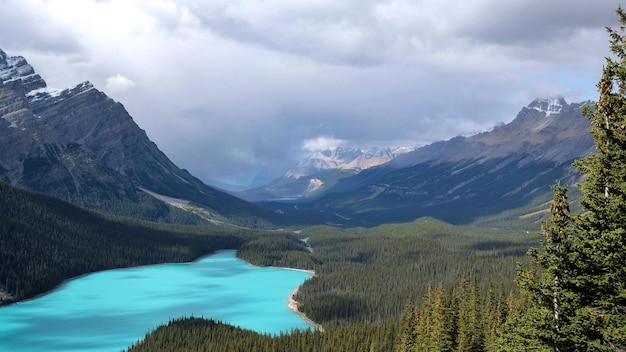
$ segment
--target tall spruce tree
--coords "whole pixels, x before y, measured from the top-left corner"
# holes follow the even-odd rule
[[[502,344],[505,350],[524,350],[530,346],[537,350],[575,351],[575,345],[570,338],[578,328],[575,311],[580,305],[576,291],[575,284],[578,273],[575,269],[575,261],[573,224],[566,195],[567,189],[559,184],[553,187],[554,196],[550,208],[551,216],[549,220],[542,223],[541,231],[544,238],[540,249],[533,248],[529,250],[531,267],[527,269],[519,268],[517,282],[528,300],[528,308],[521,316],[509,323],[512,327],[508,333],[503,334],[502,338],[507,340]]]
[[[439,283],[436,289],[433,289],[432,283],[429,283],[426,295],[425,295],[422,307],[419,313],[417,324],[417,330],[414,350],[428,352],[428,351],[437,352],[443,352],[452,351],[454,342],[451,335],[452,315],[449,307],[446,303],[445,291],[442,283]]]
[[[626,350],[626,37],[624,33],[626,26],[626,14],[620,6],[616,11],[621,24],[618,30],[607,28],[610,36],[610,48],[615,57],[607,58],[598,87],[600,96],[594,110],[587,108],[584,112],[591,122],[591,133],[594,139],[597,152],[576,163],[580,171],[588,176],[580,188],[582,192],[581,205],[585,212],[576,218],[576,230],[577,236],[575,244],[578,254],[579,274],[577,285],[580,289],[580,300],[583,307],[579,313],[583,319],[588,321],[586,328],[579,331],[580,339],[579,344],[591,350]]]
[[[412,298],[409,298],[406,305],[404,313],[400,321],[400,329],[399,327],[396,349],[397,352],[413,352],[415,347],[417,330],[417,325],[416,308],[414,307]]]
[[[485,347],[485,323],[483,316],[485,307],[481,301],[481,297],[480,288],[476,277],[473,277],[471,285],[466,282],[460,285],[458,296],[459,301],[458,306],[458,322],[457,345],[456,350],[459,352],[477,352],[484,351]]]
[[[586,108],[583,113],[590,119],[596,152],[574,163],[585,176],[585,181],[580,185],[582,214],[570,217],[565,187],[558,185],[553,188],[554,198],[551,207],[551,219],[541,227],[545,238],[541,250],[530,250],[532,269],[519,271],[518,282],[529,301],[529,309],[520,317],[509,324],[514,327],[500,337],[500,345],[503,350],[523,350],[531,347],[540,350],[567,351],[626,351],[626,35],[626,13],[618,6],[617,13],[621,24],[618,30],[607,28],[610,38],[610,48],[615,57],[607,58],[598,87],[600,95],[594,109]]]

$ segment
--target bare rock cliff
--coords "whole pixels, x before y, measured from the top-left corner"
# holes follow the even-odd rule
[[[184,199],[207,209],[208,213],[222,219],[267,216],[268,212],[210,187],[177,166],[167,158],[139,127],[121,104],[111,99],[87,81],[71,88],[62,90],[47,87],[46,83],[22,57],[9,57],[0,49],[0,149],[0,180],[19,186],[53,195],[87,207],[129,215],[134,213],[131,208],[146,207],[146,198],[152,209],[139,216],[152,220],[167,221],[167,205],[153,195]]]

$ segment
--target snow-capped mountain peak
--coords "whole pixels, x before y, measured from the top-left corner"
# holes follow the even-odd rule
[[[337,147],[317,152],[302,160],[297,167],[288,171],[285,176],[287,177],[296,178],[313,175],[322,170],[331,169],[335,169],[360,171],[389,161],[401,154],[414,150],[414,148],[408,147],[393,148],[370,147],[365,148],[357,147],[352,148],[346,147]]]
[[[0,86],[4,85],[12,87],[19,87],[24,91],[28,92],[34,90],[45,88],[46,84],[39,74],[36,73],[31,65],[21,56],[8,56],[4,51],[0,50]]]
[[[563,97],[550,97],[552,98],[540,99],[536,99],[526,107],[545,113],[547,117],[553,114],[557,114],[561,112],[564,106],[567,106],[567,103]]]

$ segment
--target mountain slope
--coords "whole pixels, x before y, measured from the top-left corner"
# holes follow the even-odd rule
[[[357,175],[343,179],[328,191],[327,195],[316,201],[293,204],[263,203],[268,208],[343,225],[373,225],[383,223],[411,221],[422,216],[431,216],[457,224],[469,223],[481,217],[491,216],[513,209],[525,208],[539,210],[550,197],[550,186],[560,179],[565,184],[573,185],[580,177],[571,165],[573,161],[593,151],[593,141],[588,132],[589,122],[580,114],[585,103],[569,104],[562,98],[536,100],[522,109],[512,122],[485,133],[438,142],[399,156],[386,164],[363,171]]]
[[[249,201],[261,201],[275,199],[291,199],[319,197],[343,178],[352,176],[362,171],[385,163],[404,153],[409,152],[412,148],[405,147],[392,149],[375,147],[361,148],[336,147],[314,153],[301,161],[298,165],[287,172],[283,177],[279,178],[264,186],[234,193],[238,196]]]
[[[115,218],[84,209],[54,197],[12,186],[0,181],[0,247],[0,304],[32,297],[50,290],[65,280],[83,274],[107,269],[170,262],[186,262],[218,250],[237,248],[245,241],[241,230],[222,227],[166,225],[125,218]]]
[[[283,221],[280,216],[205,185],[186,171],[180,169],[169,160],[136,124],[122,105],[112,100],[87,81],[65,91],[49,88],[44,81],[22,57],[10,57],[0,50],[0,146],[4,152],[0,155],[0,179],[12,184],[50,194],[90,208],[157,221],[172,221],[175,209],[167,206],[164,200],[180,208],[191,210],[210,221],[231,222],[253,226],[260,225],[266,226]]]

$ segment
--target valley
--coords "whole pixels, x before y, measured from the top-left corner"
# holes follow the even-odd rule
[[[419,217],[430,216],[458,225],[470,224],[480,218],[497,218],[505,212],[516,211],[520,219],[529,218],[528,229],[532,228],[542,218],[528,215],[545,208],[551,196],[549,185],[559,180],[574,190],[581,178],[572,165],[575,160],[594,152],[593,140],[588,132],[589,123],[581,111],[591,102],[567,103],[563,98],[535,99],[521,110],[515,119],[492,130],[467,137],[456,137],[446,141],[440,141],[400,154],[386,163],[348,175],[333,174],[337,178],[327,190],[315,196],[283,201],[267,199],[256,204],[280,213],[343,226],[372,226],[392,222],[410,222]],[[323,179],[330,170],[321,170],[319,174]],[[304,177],[305,181],[316,175]]]
[[[538,234],[522,231],[456,227],[431,218],[423,218],[411,223],[384,225],[369,229],[362,228],[342,229],[325,226],[306,227],[297,232],[238,229],[220,226],[189,226],[148,223],[134,220],[101,216],[48,196],[0,184],[3,204],[0,220],[5,225],[1,233],[3,266],[0,276],[19,301],[49,291],[63,281],[80,274],[118,267],[122,268],[153,263],[188,261],[220,249],[236,249],[238,257],[256,265],[297,268],[316,271],[316,275],[301,286],[296,296],[300,310],[315,322],[324,326],[325,334],[345,333],[376,322],[367,328],[395,331],[395,321],[404,309],[408,298],[421,303],[430,282],[441,282],[452,288],[464,274],[474,277],[490,277],[489,281],[481,281],[481,288],[488,291],[491,287],[504,295],[514,289],[515,262],[524,260],[526,250],[537,241]],[[33,256],[25,248],[39,248],[39,255]],[[301,238],[305,238],[314,249],[310,252]],[[138,256],[149,247],[148,257]]]
[[[77,294],[86,300],[64,299],[41,309],[55,311],[51,316],[33,316],[32,326],[47,326],[48,334],[35,327],[8,348],[60,351],[95,350],[103,340],[118,338],[116,333],[95,336],[88,346],[66,341],[53,347],[55,338],[89,327],[95,332],[107,322],[124,331],[132,319],[109,320],[108,313],[123,315],[146,303],[147,322],[114,345],[129,351],[411,351],[626,351],[626,96],[624,92],[626,65],[626,12],[618,7],[619,30],[608,29],[615,59],[608,58],[599,81],[599,100],[569,103],[561,96],[535,99],[521,109],[514,119],[485,132],[438,141],[413,149],[334,149],[316,154],[273,182],[241,193],[241,197],[212,187],[171,161],[136,123],[125,108],[87,81],[66,89],[52,89],[22,56],[11,56],[0,50],[0,225],[0,318],[0,337],[29,325],[12,309],[27,308],[67,293],[58,286],[76,277],[71,285],[81,285],[98,276],[122,278],[118,296],[103,294],[103,286],[91,287]],[[254,287],[282,284],[285,273],[296,274],[285,287],[261,299]],[[177,306],[156,317],[151,316],[163,303],[148,304],[151,295],[173,299]],[[88,305],[109,307],[103,311],[76,313],[65,326],[54,319]],[[202,317],[188,308],[211,301],[237,318],[200,309]],[[292,292],[299,313],[324,329],[315,329],[288,310],[287,292]],[[237,294],[219,280],[240,280],[250,285]],[[270,328],[278,310],[290,314],[286,319],[278,317],[278,332]],[[183,266],[203,269],[190,275],[177,271]],[[157,290],[169,284],[182,291]],[[145,278],[158,265],[164,271]],[[260,310],[262,303],[272,300],[271,308]]]

